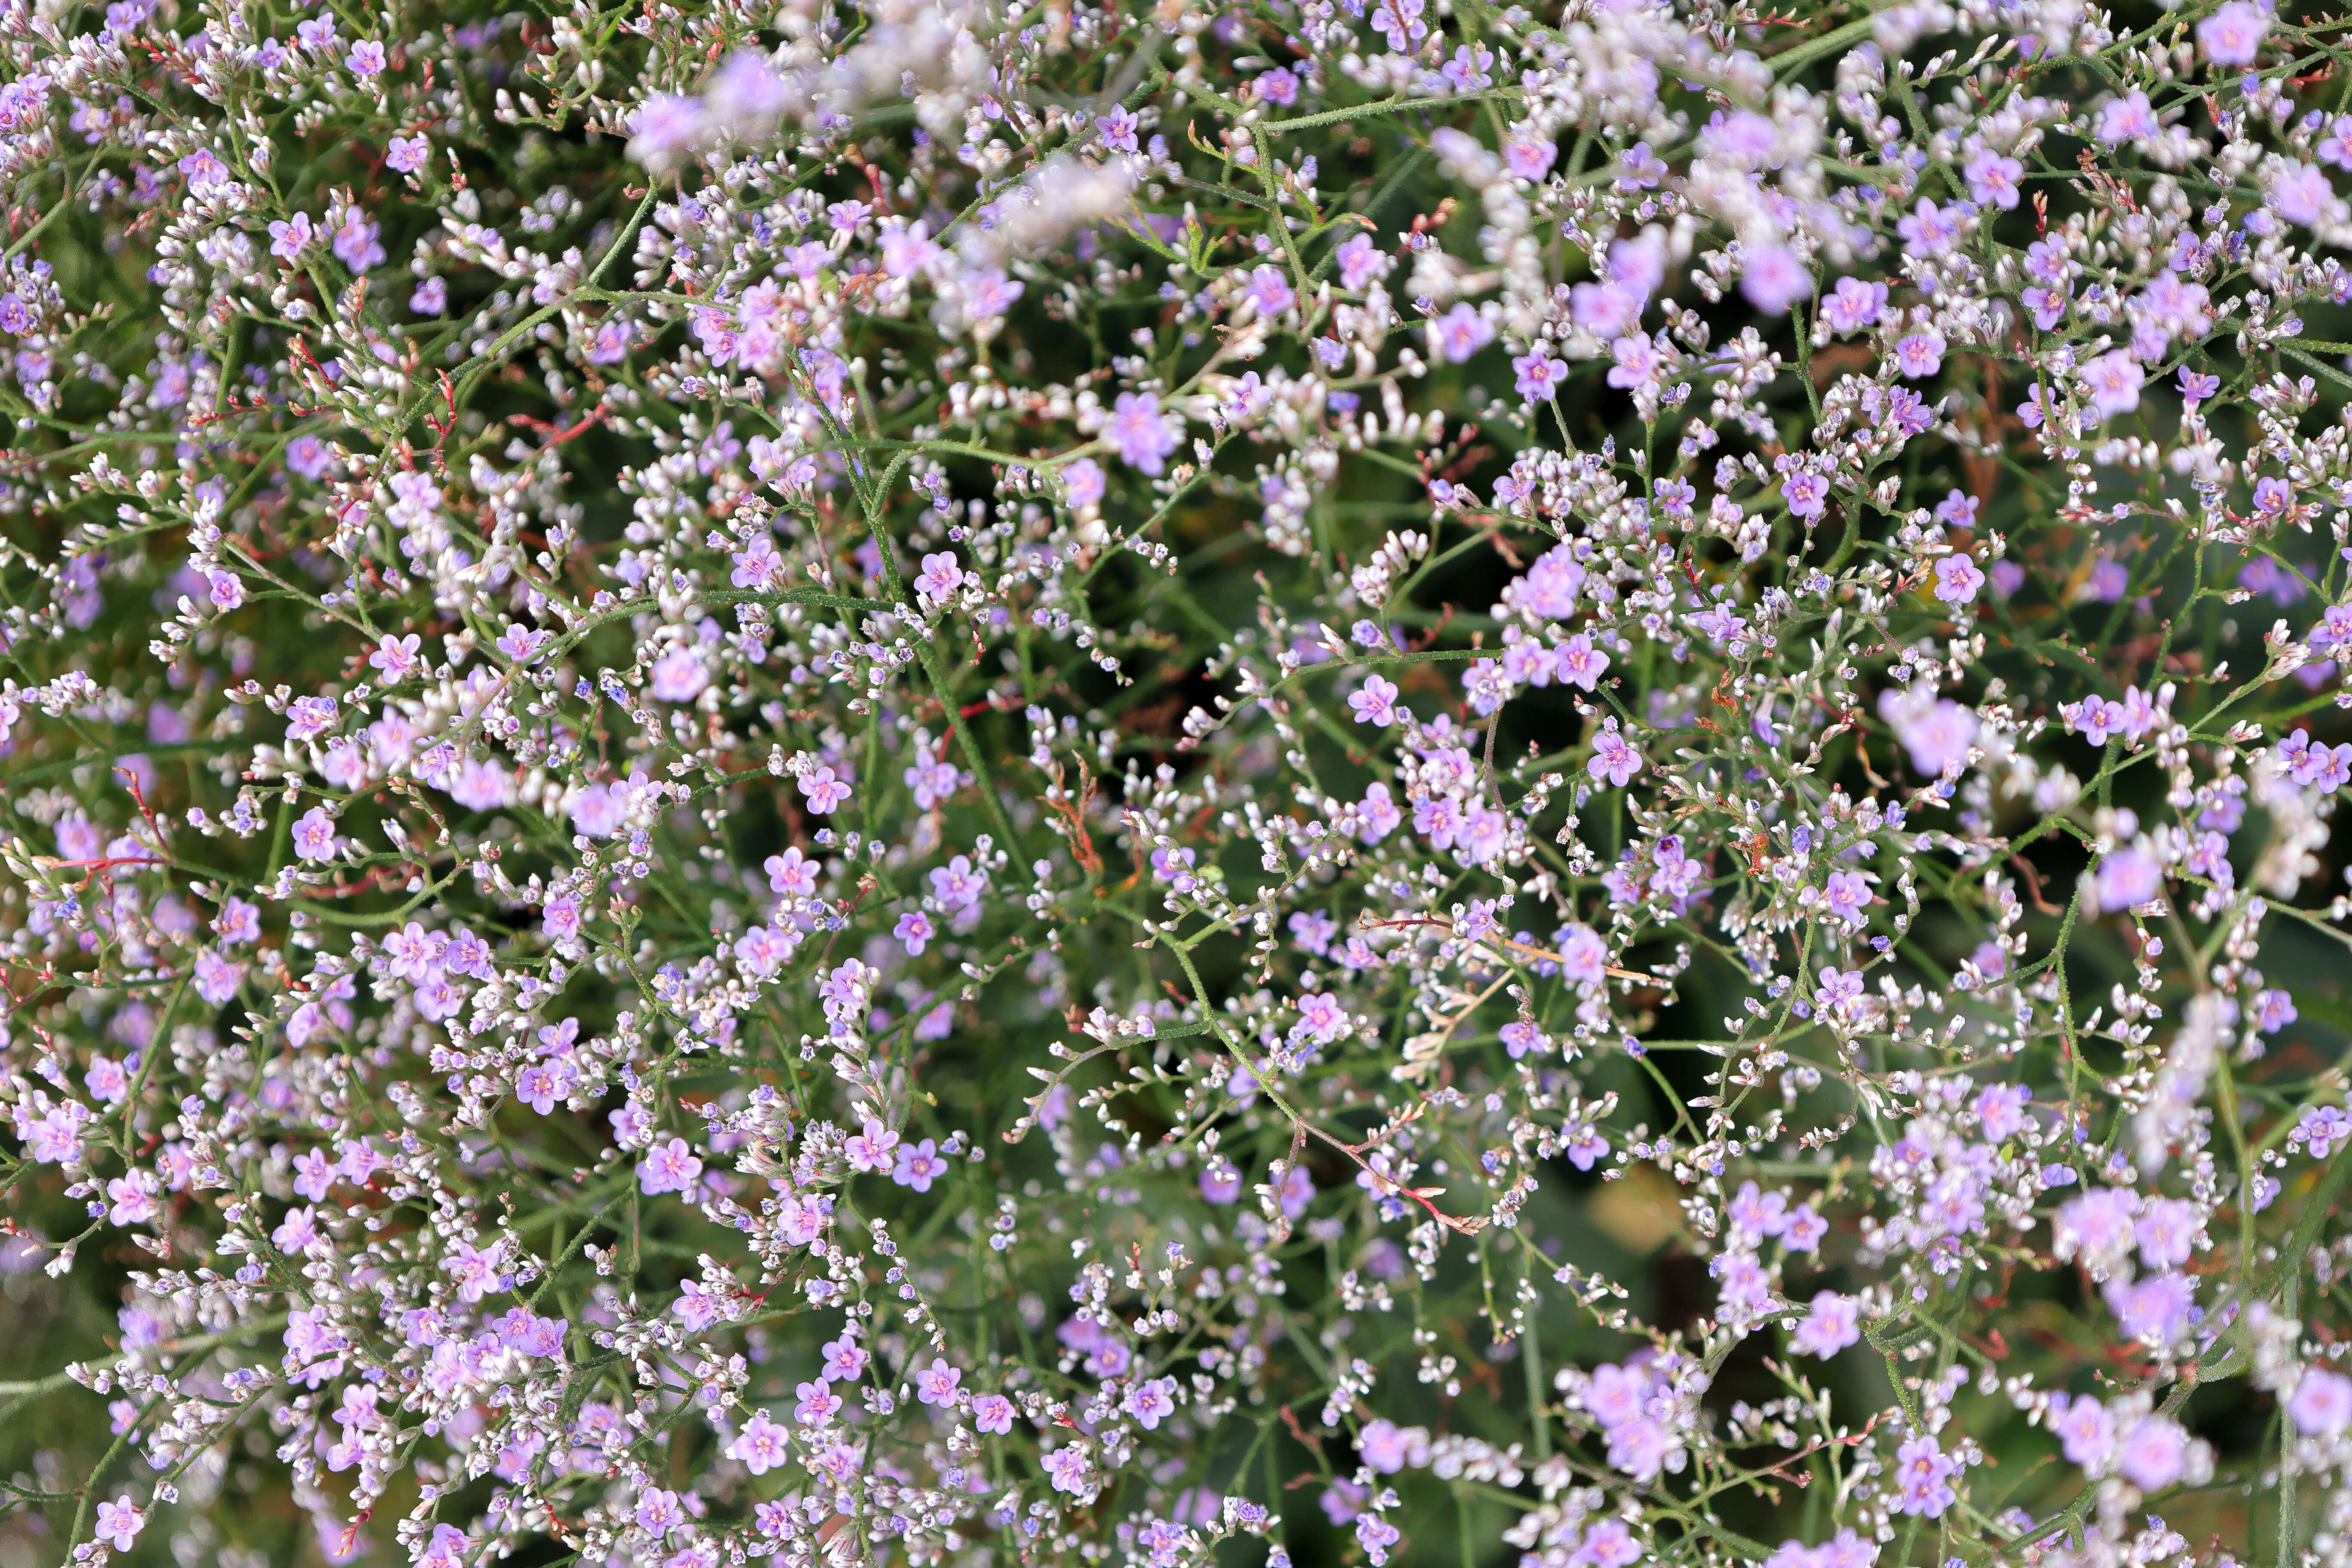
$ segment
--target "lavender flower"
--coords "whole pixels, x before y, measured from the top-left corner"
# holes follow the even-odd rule
[[[0,1320],[41,1418],[1,1431],[0,1531],[76,1563],[174,1553],[462,1568],[519,1557],[656,1564],[1291,1561],[1307,1498],[1360,1561],[1872,1568],[1884,1553],[2221,1568],[2243,1544],[2169,1528],[2170,1493],[2274,1470],[2239,1533],[2327,1550],[2304,1504],[2346,1492],[2352,1398],[2339,1269],[2352,1150],[2321,952],[2352,916],[2336,816],[2352,790],[2352,473],[2326,323],[2349,299],[2344,39],[2255,0],[2210,5],[2159,37],[2060,1],[1731,16],[1687,0],[1526,10],[1274,0],[1255,11],[904,4],[592,19],[238,15],[123,0],[19,27],[0,74],[0,177],[22,231],[0,265]],[[2189,1419],[2189,1386],[2280,1415],[2278,1442]]]

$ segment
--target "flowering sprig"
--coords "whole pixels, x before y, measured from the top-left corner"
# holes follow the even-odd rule
[[[1771,1565],[2337,1562],[2352,1476],[2341,1192],[2352,1162],[2334,970],[2352,908],[2332,818],[2352,774],[2352,438],[2344,47],[2332,24],[2233,0],[2128,19],[2067,1],[1769,15],[1709,0],[1527,8],[1275,0],[1251,7],[792,3],[767,12],[320,14],[123,1],[95,13],[3,10],[0,552],[0,1321],[25,1370],[0,1395],[0,1537],[46,1562],[216,1555],[470,1568],[517,1553],[609,1563],[1426,1561]]]

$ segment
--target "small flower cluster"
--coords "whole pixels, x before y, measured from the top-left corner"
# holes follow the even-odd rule
[[[2352,771],[2352,51],[2339,21],[2255,1],[1922,0],[1766,12],[1748,0],[1046,0],[320,10],[273,0],[0,1],[0,1562],[607,1565],[1506,1563],[1529,1568],[2155,1568],[2352,1565],[2352,1110],[2346,1106],[2352,865],[2335,824]]]

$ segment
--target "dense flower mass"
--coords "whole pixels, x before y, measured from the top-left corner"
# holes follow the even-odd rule
[[[521,1564],[1510,1564],[1529,1568],[2156,1568],[2352,1564],[2352,1112],[2346,1110],[2352,719],[2352,48],[2340,18],[2262,1],[1911,0],[1766,11],[1748,0],[910,0],[325,8],[273,0],[0,1],[0,1563]]]

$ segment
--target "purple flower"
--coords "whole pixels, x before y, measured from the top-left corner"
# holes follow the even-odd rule
[[[1092,1468],[1082,1447],[1072,1443],[1047,1454],[1043,1462],[1055,1489],[1067,1494],[1081,1494],[1091,1490]]]
[[[464,1532],[446,1523],[436,1523],[426,1548],[415,1560],[415,1568],[463,1568],[470,1543]]]
[[[902,1143],[898,1149],[896,1164],[890,1177],[897,1185],[908,1187],[919,1193],[928,1192],[935,1180],[946,1173],[949,1168],[946,1161],[939,1155],[936,1141],[928,1138],[912,1144]]]
[[[2352,1426],[2352,1377],[2315,1366],[2305,1369],[2287,1403],[2287,1411],[2299,1431],[2309,1436],[2336,1437]]]
[[[688,647],[677,647],[663,655],[653,666],[648,689],[656,700],[678,703],[690,701],[709,685],[709,675],[698,650]]]
[[[862,1376],[871,1355],[848,1331],[822,1347],[824,1359],[820,1374],[824,1382],[853,1381]]]
[[[939,552],[927,554],[922,558],[922,573],[915,579],[914,585],[919,596],[929,604],[946,600],[968,579],[953,552]]]
[[[1158,475],[1163,471],[1164,459],[1181,445],[1181,421],[1162,413],[1158,397],[1150,393],[1121,393],[1116,400],[1114,414],[1104,428],[1104,438],[1127,464],[1148,475]]]
[[[272,256],[288,262],[295,261],[313,242],[314,233],[310,218],[304,213],[297,212],[290,220],[273,221],[268,226],[271,242],[269,249]]]
[[[1868,883],[1861,872],[1839,871],[1831,874],[1826,882],[1823,897],[1823,907],[1858,931],[1865,922],[1864,909],[1871,898]]]
[[[703,1171],[702,1162],[693,1155],[684,1139],[674,1137],[652,1149],[636,1168],[641,1190],[647,1195],[691,1191]]]
[[[332,819],[322,807],[312,807],[294,824],[292,835],[293,848],[299,859],[314,864],[333,858],[340,843]]]
[[[1286,1218],[1295,1220],[1301,1216],[1312,1202],[1315,1193],[1312,1178],[1303,1165],[1291,1165],[1286,1169],[1276,1192],[1280,1209]]]
[[[2094,563],[2084,595],[2088,602],[2114,604],[2120,601],[2128,590],[2130,574],[2122,563],[2110,556],[2104,556]]]
[[[2124,1478],[2145,1492],[2161,1491],[2180,1480],[2189,1469],[2191,1441],[2185,1431],[2168,1417],[2152,1414],[2139,1419],[2116,1445],[2116,1466]]]
[[[1405,53],[1428,33],[1427,25],[1420,19],[1425,11],[1425,0],[1378,0],[1370,16],[1371,26],[1384,36],[1391,51]]]
[[[847,781],[840,777],[831,765],[816,765],[800,774],[797,786],[805,799],[807,809],[814,815],[830,815],[846,802],[852,792]]]
[[[919,956],[925,952],[928,942],[937,934],[928,916],[919,910],[906,912],[898,918],[892,934],[904,946],[909,956]]]
[[[394,136],[383,143],[383,163],[396,174],[416,174],[433,153],[433,144],[424,136]]]
[[[1539,350],[1513,359],[1517,390],[1523,400],[1531,404],[1548,399],[1566,377],[1568,371],[1567,363],[1549,358]]]
[[[1958,703],[1917,692],[1890,690],[1880,694],[1879,711],[1907,752],[1915,770],[1928,776],[1939,776],[1965,760],[1976,739],[1978,725],[1975,715]]]
[[[1940,208],[1934,200],[1921,197],[1911,215],[1899,221],[1896,226],[1902,240],[1917,254],[1936,258],[1948,254],[1957,246],[1969,226],[1973,212],[1964,203]]]
[[[2284,222],[2315,226],[2325,222],[2339,204],[2326,174],[2315,163],[2283,164],[2273,171],[2268,183],[2268,205]]]
[[[839,1411],[845,1401],[832,1393],[823,1382],[802,1382],[795,1385],[796,1401],[793,1413],[795,1422],[805,1428],[822,1428],[829,1426],[835,1414]]]
[[[1588,692],[1595,689],[1600,678],[1610,667],[1610,656],[1595,647],[1589,633],[1578,632],[1558,647],[1555,656],[1556,677],[1564,684],[1572,684]]]
[[[2198,1316],[2193,1283],[2187,1276],[2176,1273],[2158,1273],[2134,1282],[2109,1280],[2103,1293],[2125,1336],[2160,1349],[2181,1342]]]
[[[2272,23],[2267,8],[2246,0],[2231,0],[2197,24],[2195,34],[2199,48],[2208,60],[2218,65],[2238,67],[2253,65]]]
[[[117,1552],[130,1552],[145,1523],[143,1513],[127,1494],[116,1500],[100,1502],[97,1509],[95,1535],[108,1543]]]
[[[1403,1428],[1387,1417],[1379,1417],[1366,1423],[1356,1436],[1356,1447],[1364,1464],[1378,1474],[1394,1474],[1411,1465],[1426,1464],[1429,1451],[1427,1433],[1420,1428]]]
[[[1684,1454],[1684,1446],[1664,1424],[1645,1415],[1618,1423],[1608,1429],[1606,1458],[1612,1468],[1643,1484],[1654,1481],[1672,1466],[1679,1466]]]
[[[2052,1220],[2054,1254],[2062,1260],[2079,1257],[2095,1274],[2124,1262],[2134,1242],[2133,1221],[2138,1211],[2138,1198],[2129,1191],[2102,1187],[2092,1189],[2062,1205]]]
[[[1654,189],[1670,172],[1668,166],[1659,159],[1647,141],[1639,141],[1620,154],[1618,164],[1620,173],[1615,184],[1619,190]]]
[[[1903,336],[1895,344],[1895,358],[1898,369],[1905,376],[1916,379],[1931,376],[1939,369],[1947,344],[1941,333],[1930,327],[1916,330]]]
[[[702,141],[710,130],[710,122],[699,98],[655,93],[648,97],[635,117],[626,155],[638,162],[655,167],[667,167]]]
[[[2195,1205],[2185,1199],[2158,1197],[2146,1200],[2134,1229],[2144,1265],[2152,1270],[2177,1268],[2189,1261],[2203,1231]]]
[[[1514,136],[1504,143],[1503,152],[1505,165],[1515,178],[1531,181],[1541,180],[1549,171],[1558,157],[1558,143],[1548,136],[1528,134]]]
[[[1602,980],[1609,955],[1606,940],[1591,928],[1580,922],[1564,927],[1558,936],[1560,973],[1564,978],[1580,984],[1597,984]]]
[[[1808,521],[1820,517],[1825,511],[1830,487],[1826,479],[1809,469],[1800,469],[1788,474],[1780,488],[1792,516]]]
[[[609,838],[618,831],[626,816],[631,797],[631,786],[625,781],[604,785],[583,786],[572,798],[568,811],[576,832],[593,839]]]
[[[1773,155],[1779,134],[1770,118],[1751,110],[1740,110],[1727,113],[1719,110],[1713,114],[1700,132],[1700,147],[1708,155],[1748,168],[1774,167],[1777,162]]]
[[[943,1359],[935,1358],[929,1369],[918,1374],[915,1380],[919,1399],[925,1405],[952,1407],[958,1403],[961,1373]]]
[[[379,637],[377,649],[368,657],[368,664],[378,671],[387,685],[397,684],[415,673],[419,667],[418,653],[422,639],[416,633],[397,638],[386,634]]]
[[[1741,283],[1742,294],[1759,310],[1772,315],[1783,314],[1811,293],[1814,280],[1797,253],[1783,244],[1765,244],[1747,247]]]
[[[1443,316],[1429,322],[1430,340],[1434,352],[1452,363],[1463,363],[1494,340],[1495,331],[1479,312],[1465,303],[1456,303]]]
[[[1388,1561],[1389,1553],[1402,1540],[1402,1532],[1379,1514],[1364,1513],[1356,1520],[1354,1532],[1357,1542],[1364,1550],[1369,1563],[1375,1568],[1381,1568]]]
[[[1387,275],[1393,268],[1393,258],[1382,252],[1370,236],[1360,232],[1353,235],[1339,246],[1334,254],[1339,266],[1342,288],[1352,293],[1361,291],[1376,279]]]
[[[1812,1298],[1809,1314],[1791,1337],[1791,1348],[1801,1353],[1826,1359],[1859,1341],[1859,1306],[1853,1299],[1832,1291],[1821,1291]]]
[[[753,1477],[763,1475],[771,1469],[782,1468],[789,1458],[789,1428],[771,1419],[764,1411],[755,1411],[726,1450],[728,1457],[739,1460]]]
[[[1588,763],[1588,772],[1596,780],[1603,779],[1616,787],[1625,787],[1643,766],[1644,760],[1620,734],[1613,718],[1593,738],[1593,754]]]
[[[1468,46],[1456,47],[1452,57],[1441,68],[1440,75],[1455,92],[1467,94],[1491,87],[1494,79],[1488,71],[1495,59],[1493,51],[1481,47],[1475,51]]]
[[[870,1117],[866,1117],[866,1129],[849,1138],[841,1148],[846,1152],[852,1171],[887,1171],[898,1147],[898,1135]]]
[[[2127,94],[2108,100],[2103,104],[2095,134],[2097,140],[2110,146],[2157,134],[2158,123],[2150,100],[2146,92],[2135,89]]]
[[[1082,458],[1068,464],[1062,470],[1066,499],[1072,507],[1084,508],[1098,504],[1104,497],[1106,486],[1104,470],[1094,459]]]
[[[2065,1459],[2094,1475],[2103,1472],[2112,1461],[2115,1445],[2115,1424],[2107,1408],[2097,1398],[2087,1395],[2072,1398],[2058,1394],[2051,1403],[2050,1428],[2059,1438]]]
[[[1136,117],[1123,107],[1115,105],[1101,115],[1097,123],[1102,143],[1108,150],[1131,153],[1138,151]]]
[[[2015,209],[2020,200],[2019,183],[2023,174],[2023,164],[2015,158],[1981,149],[1969,156],[1963,166],[1963,175],[1968,184],[1971,198],[1981,205],[1996,205],[2005,210]]]
[[[1269,265],[1259,265],[1249,275],[1245,295],[1262,317],[1278,317],[1290,309],[1297,297],[1280,269]]]
[[[558,1059],[552,1062],[532,1063],[517,1075],[516,1096],[541,1116],[551,1114],[556,1104],[570,1098],[577,1084],[577,1072],[570,1062]]]
[[[1841,278],[1834,288],[1822,301],[1822,319],[1834,331],[1843,335],[1864,330],[1876,323],[1887,301],[1887,286],[1883,283],[1864,283],[1851,277]]]
[[[2078,374],[2082,384],[2101,420],[2137,408],[2145,376],[2138,363],[2126,351],[2116,350],[2099,356],[2082,366]]]
[[[1961,555],[1940,557],[1934,565],[1935,595],[1940,602],[1956,606],[1972,603],[1986,580],[1984,574],[1969,557]]]
[[[1893,1474],[1896,1489],[1895,1509],[1907,1516],[1940,1517],[1955,1502],[1957,1494],[1949,1482],[1960,1467],[1940,1450],[1934,1437],[1922,1435],[1905,1441],[1899,1448]]]
[[[1199,1189],[1205,1201],[1224,1205],[1237,1201],[1242,1186],[1242,1173],[1229,1163],[1220,1160],[1205,1167],[1198,1179]]]
[[[1399,715],[1396,706],[1400,692],[1396,684],[1376,674],[1367,676],[1362,687],[1349,696],[1348,703],[1356,723],[1370,723],[1380,728],[1388,728],[1395,722]]]
[[[2095,894],[2097,906],[2102,912],[2117,912],[2139,907],[2157,898],[2162,889],[2162,875],[2158,864],[2142,847],[2135,845],[2123,847],[2100,858],[2094,873]]]
[[[1121,1410],[1134,1418],[1145,1430],[1156,1430],[1161,1420],[1172,1414],[1176,1407],[1174,1394],[1178,1385],[1173,1378],[1162,1377],[1138,1384],[1130,1387],[1120,1402]]]

